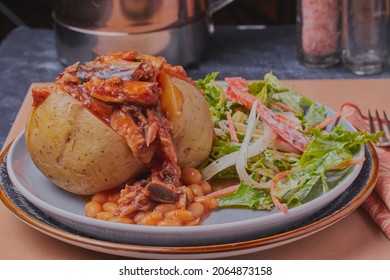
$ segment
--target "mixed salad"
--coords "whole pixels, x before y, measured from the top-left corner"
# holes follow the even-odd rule
[[[339,119],[350,112],[331,113],[323,106],[303,96],[294,90],[285,86],[271,73],[267,73],[261,81],[250,82],[238,77],[226,78],[224,84],[216,82],[219,73],[215,72],[197,81],[197,87],[203,91],[211,112],[214,124],[215,138],[211,154],[200,168],[203,178],[207,180],[218,178],[238,178],[239,184],[212,193],[211,195],[218,198],[219,207],[248,207],[254,209],[271,209],[275,207],[284,212],[330,190],[334,185],[327,179],[333,172],[348,171],[353,165],[360,164],[365,160],[364,156],[357,156],[362,144],[371,141],[377,141],[380,135],[361,132],[353,132],[345,129]]]

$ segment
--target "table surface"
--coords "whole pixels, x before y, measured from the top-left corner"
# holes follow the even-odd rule
[[[390,104],[390,76],[387,72],[379,75],[361,78],[348,73],[340,65],[327,69],[310,69],[300,65],[295,60],[294,53],[292,27],[268,28],[264,30],[240,30],[233,28],[218,29],[210,43],[210,49],[201,61],[187,69],[189,75],[195,79],[200,78],[213,71],[221,71],[221,78],[228,76],[242,76],[249,79],[261,78],[265,73],[271,70],[288,85],[305,95],[337,110],[345,102],[354,102],[364,111],[374,108],[382,110],[388,109]],[[55,49],[52,31],[23,28],[19,28],[3,41],[0,47],[0,102],[2,117],[0,121],[1,141],[5,148],[24,127],[30,104],[29,98],[23,102],[31,82],[52,82],[64,66],[56,60]],[[333,225],[308,237],[276,248],[241,256],[233,257],[244,259],[390,259],[390,242],[365,212],[361,207],[347,217]],[[105,254],[88,250],[59,241],[33,229],[21,221],[0,202],[0,259],[118,259],[122,257]],[[219,48],[224,41],[231,37],[241,38],[242,48],[235,39],[233,48]],[[243,39],[253,36],[255,31],[264,40],[253,40]],[[272,44],[279,47],[279,43],[290,44],[284,48],[275,47],[271,54]],[[255,51],[263,51],[262,55],[256,55]],[[217,53],[217,57],[210,55]]]

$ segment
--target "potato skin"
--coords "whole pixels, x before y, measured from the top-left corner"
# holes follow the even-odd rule
[[[95,116],[78,101],[66,93],[58,89],[54,89],[41,105],[32,108],[26,127],[26,142],[29,153],[34,163],[41,172],[55,184],[64,189],[73,193],[83,195],[89,195],[118,186],[140,174],[146,167],[137,159],[133,155],[124,138],[119,135]]]
[[[213,131],[213,124],[208,106],[204,98],[204,97],[194,85],[184,80],[172,76],[171,80],[174,85],[182,95],[182,103],[180,116],[173,121],[173,140],[177,151],[178,159],[178,163],[182,168],[187,167],[197,167],[209,156],[212,147]]]

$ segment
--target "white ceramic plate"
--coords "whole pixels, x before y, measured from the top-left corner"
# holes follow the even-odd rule
[[[215,211],[202,225],[185,227],[157,227],[122,224],[89,218],[84,215],[85,198],[67,192],[52,184],[34,165],[27,151],[23,131],[12,144],[7,157],[7,169],[9,177],[17,190],[30,202],[49,216],[70,228],[94,238],[108,241],[140,245],[159,246],[194,246],[223,244],[251,240],[276,233],[309,216],[331,202],[348,188],[358,175],[361,169],[361,164],[355,166],[347,173],[342,174],[329,179],[337,181],[336,186],[327,193],[285,213],[274,211],[258,211],[246,209],[226,209]],[[345,129],[354,130],[352,126],[347,123]],[[360,154],[365,153],[362,147]]]

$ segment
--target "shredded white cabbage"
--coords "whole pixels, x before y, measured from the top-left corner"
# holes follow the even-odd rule
[[[248,123],[244,139],[241,146],[240,150],[236,152],[231,153],[213,162],[203,169],[202,173],[202,177],[206,180],[210,179],[215,175],[225,169],[231,166],[236,165],[236,169],[240,179],[245,183],[257,188],[268,188],[268,185],[261,184],[252,179],[246,171],[246,163],[248,159],[261,153],[270,145],[270,137],[269,130],[265,127],[264,133],[255,142],[251,143],[250,142],[254,133],[257,124],[256,111],[258,100],[253,105],[248,119]]]
[[[253,104],[248,118],[248,127],[244,138],[237,156],[236,163],[236,170],[238,174],[240,180],[244,182],[245,184],[250,185],[256,188],[263,188],[264,186],[257,182],[247,173],[246,169],[246,165],[248,158],[248,150],[250,141],[257,123],[258,118],[256,116],[256,112],[258,101],[257,99]]]
[[[236,164],[237,158],[239,152],[237,151],[224,156],[218,159],[211,163],[206,167],[202,171],[202,177],[206,180],[210,179],[218,173],[227,168]],[[259,138],[254,142],[249,145],[248,152],[248,159],[259,154],[265,150],[269,145],[269,143],[267,135],[264,135],[260,138]]]
[[[238,134],[245,134],[247,129],[247,125],[246,124],[234,122],[234,125],[236,130]],[[225,120],[221,121],[218,124],[220,128],[219,129],[221,132],[225,131],[230,132],[230,129],[227,121]],[[262,136],[263,135],[263,131],[261,129],[255,128],[252,137],[254,138],[258,138]],[[215,128],[217,129],[219,128]]]

